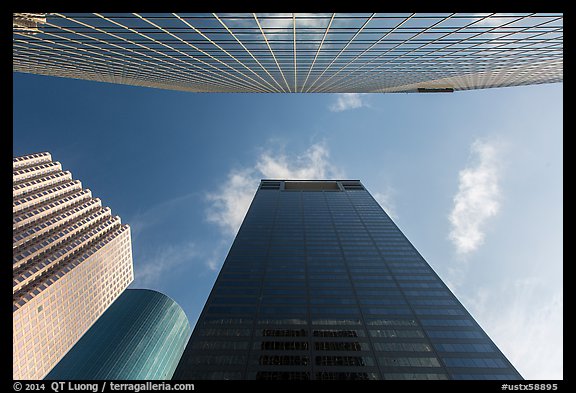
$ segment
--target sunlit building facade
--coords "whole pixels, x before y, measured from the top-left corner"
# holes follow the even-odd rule
[[[72,179],[71,173],[62,169],[61,163],[52,161],[50,153],[45,152],[13,158],[13,379],[41,379],[47,374],[133,280],[133,269],[130,230],[117,216],[112,216],[110,208],[104,207],[99,199],[92,197],[91,190],[82,188],[81,181]]]
[[[51,380],[167,380],[171,378],[183,352],[191,331],[191,327],[183,310],[174,300],[159,292],[146,289],[126,289],[44,379]]]
[[[195,92],[370,93],[405,92],[442,92],[559,82],[563,81],[563,13],[311,13],[278,14],[246,13],[54,13],[43,14],[14,13],[13,32],[13,71],[131,85]]]
[[[315,181],[262,180],[205,305],[174,375],[174,379],[321,380],[487,379],[518,380],[522,377],[360,182],[356,180]]]

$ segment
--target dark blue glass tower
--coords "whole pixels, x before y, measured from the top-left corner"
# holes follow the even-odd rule
[[[227,257],[174,375],[174,379],[347,380],[396,379],[523,379],[516,370],[359,181],[300,181],[262,180],[248,212]]]
[[[126,289],[50,372],[44,379],[51,380],[166,380],[172,377],[190,335],[191,328],[187,318],[181,307],[169,297],[156,291],[141,289]]]

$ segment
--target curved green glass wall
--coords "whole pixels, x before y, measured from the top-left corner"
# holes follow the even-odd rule
[[[115,380],[164,380],[171,379],[189,338],[191,330],[187,317],[181,307],[169,297],[156,291],[143,289],[129,289],[123,292],[77,343],[51,371],[45,379],[68,380],[73,379],[98,380],[104,379]]]

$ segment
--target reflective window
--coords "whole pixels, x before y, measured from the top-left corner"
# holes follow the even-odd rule
[[[352,289],[342,288],[310,288],[309,291],[310,295],[314,300],[316,297],[325,296],[335,295],[338,296],[353,296],[353,292]]]
[[[306,315],[307,311],[306,307],[282,307],[264,306],[260,306],[260,314],[265,314],[274,315],[281,314],[279,315],[288,314],[293,314]]]
[[[293,280],[304,280],[305,278],[305,274],[287,273],[267,273],[265,279],[266,280],[282,280],[288,278],[292,279]]]
[[[263,350],[308,350],[309,346],[308,342],[304,341],[264,341],[260,343],[260,349]]]
[[[396,285],[392,280],[394,279],[391,277],[388,278],[382,277],[382,280],[390,280],[389,282],[383,281],[385,282],[371,281],[355,281],[353,285],[357,288],[391,288],[396,287]]]
[[[441,373],[418,373],[411,372],[407,373],[384,373],[384,378],[388,380],[448,380],[448,375]]]
[[[308,275],[309,280],[341,280],[345,279],[346,280],[348,279],[348,275],[345,273],[323,273],[321,274],[313,273]]]
[[[303,337],[307,336],[307,330],[303,329],[263,329],[260,331],[262,336],[267,337]]]
[[[385,367],[441,367],[441,366],[437,358],[433,357],[379,357],[378,359],[381,365]]]
[[[260,371],[256,373],[255,379],[258,380],[310,380],[310,372],[284,371],[286,372],[278,371]]]
[[[467,319],[421,319],[420,321],[423,326],[473,326],[472,321]]]
[[[386,342],[384,343],[378,342],[373,343],[374,349],[378,351],[399,352],[429,352],[433,350],[430,344],[423,343],[405,342]]]
[[[302,295],[306,295],[306,289],[304,288],[264,288],[263,290],[263,294],[266,295],[291,295],[295,296]]]
[[[494,352],[495,350],[493,345],[486,343],[436,343],[434,346],[438,352]]]
[[[355,305],[356,301],[352,298],[332,297],[334,298],[319,298],[315,297],[310,300],[310,304],[314,305],[325,304],[332,304],[351,305]]]
[[[457,305],[456,301],[455,301],[451,299],[411,299],[409,304],[416,305]]]
[[[316,380],[374,380],[378,379],[377,373],[357,372],[330,372],[325,371],[321,372],[316,372]]]
[[[464,311],[462,309],[458,308],[436,308],[430,307],[428,308],[416,308],[415,307],[414,312],[419,315],[464,315]]]
[[[313,317],[312,320],[312,325],[361,325],[361,321],[358,319],[338,318],[316,317],[318,318]]]
[[[360,288],[362,289],[357,289],[356,292],[360,297],[369,296],[400,296],[401,294],[400,292],[395,290],[389,289],[368,289]],[[393,287],[395,285],[394,283],[390,283],[389,287]]]
[[[211,304],[248,304],[255,303],[259,300],[255,297],[236,297],[228,296],[226,297],[215,297],[211,299]]]
[[[360,301],[361,304],[372,305],[395,305],[406,304],[406,302],[403,298],[399,297],[395,297],[397,298],[361,298]]]
[[[305,298],[291,297],[264,297],[262,300],[262,304],[279,304],[298,305],[302,305],[307,304],[307,299]]]
[[[187,365],[195,366],[202,365],[216,365],[220,366],[235,365],[241,365],[246,363],[246,356],[242,355],[198,355],[187,358]]]
[[[199,370],[191,369],[187,371],[187,377],[192,380],[197,380],[195,379],[204,380],[238,380],[242,378],[242,372],[238,371],[205,371]]]
[[[419,326],[415,319],[388,319],[378,318],[372,319],[368,318],[366,321],[367,325],[376,326]]]
[[[519,380],[520,378],[515,374],[495,374],[479,373],[469,374],[453,373],[452,376],[454,380]]]
[[[409,329],[405,330],[395,329],[370,329],[369,333],[371,337],[375,337],[398,338],[421,338],[425,336],[421,330]]]
[[[327,329],[325,330],[313,330],[312,336],[317,337],[365,337],[364,331],[360,330],[343,330]]]
[[[252,324],[253,322],[252,318],[236,318],[224,317],[208,316],[203,319],[203,324],[208,325],[224,325],[245,324]]]
[[[346,314],[355,315],[360,313],[360,310],[356,308],[334,307],[331,307],[325,306],[327,307],[310,307],[310,313],[315,315],[328,314],[342,315]]]
[[[369,347],[367,343],[361,342],[345,341],[347,342],[330,341],[325,342],[314,342],[314,346],[315,350],[320,351],[358,351],[369,350]]]
[[[454,331],[456,330],[449,331],[441,330],[443,331],[437,330],[427,330],[427,335],[432,338],[485,338],[479,331],[467,330],[460,330]]]
[[[310,287],[332,287],[330,286],[339,287],[350,287],[351,285],[350,281],[348,280],[326,280],[328,281],[320,280],[309,280],[309,283]]]
[[[281,317],[262,317],[258,319],[257,323],[260,325],[306,325],[309,323],[305,319],[294,316],[289,316],[285,317],[279,316]]]
[[[250,281],[232,281],[218,280],[218,285],[217,283],[218,288],[225,287],[255,287],[259,285],[259,283],[257,283]]]
[[[414,296],[435,297],[443,297],[450,296],[449,292],[448,291],[428,290],[404,290],[404,294],[407,296]]]
[[[256,313],[257,307],[255,306],[208,306],[208,313],[213,314],[223,314],[227,315],[234,314],[245,314],[252,315]]]
[[[278,288],[283,287],[303,287],[305,286],[305,282],[304,280],[300,281],[279,281],[265,280],[263,284],[265,288],[270,287],[274,287]]]
[[[411,310],[407,308],[385,308],[369,307],[363,306],[362,311],[367,314],[374,315],[407,315],[412,314]]]
[[[205,329],[199,329],[197,333],[200,336],[226,337],[231,337],[250,336],[251,332],[251,329],[245,328],[239,328],[217,329],[211,329],[207,328]]]
[[[191,348],[197,350],[246,350],[250,347],[248,341],[198,341],[192,343]]]
[[[501,359],[497,358],[454,358],[443,358],[444,361],[447,367],[468,367],[491,368],[506,368],[507,364]]]
[[[263,355],[258,358],[258,365],[271,365],[276,366],[280,365],[297,366],[307,366],[309,363],[309,356],[289,355]]]
[[[257,295],[261,292],[259,288],[230,288],[220,287],[214,292],[216,296],[217,295]]]
[[[372,358],[367,356],[346,356],[337,355],[333,356],[315,356],[315,364],[319,366],[373,366],[374,362]]]

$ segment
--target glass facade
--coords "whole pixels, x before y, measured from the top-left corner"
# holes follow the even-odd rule
[[[174,379],[328,380],[432,379],[523,379],[520,375],[359,181],[297,181],[263,180],[231,248],[174,375]]]
[[[13,13],[13,71],[193,92],[306,93],[354,93],[442,92],[559,82],[563,81],[563,13],[273,13],[54,13],[45,14]]]
[[[155,291],[140,289],[128,289],[117,299],[44,379],[51,380],[163,380],[171,378],[183,352],[191,331],[191,327],[185,314],[178,304],[165,295]]]

